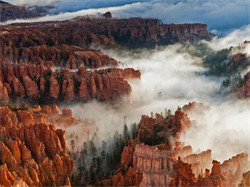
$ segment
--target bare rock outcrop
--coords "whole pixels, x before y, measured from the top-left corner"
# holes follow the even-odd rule
[[[9,186],[18,186],[18,184],[36,186],[45,186],[58,185],[60,186],[68,184],[68,175],[72,172],[74,163],[73,162],[66,153],[65,132],[56,128],[53,124],[48,125],[41,122],[40,116],[38,115],[39,107],[32,109],[26,108],[24,107],[12,106],[12,108],[6,107],[0,107],[0,139],[1,137],[0,146],[0,185]]]
[[[177,25],[173,24],[160,24],[160,21],[156,19],[143,19],[139,18],[121,19],[91,19],[84,17],[78,17],[71,20],[59,22],[44,22],[43,24],[37,23],[28,23],[16,25],[0,26],[3,32],[0,36],[1,46],[7,46],[0,50],[0,56],[6,57],[7,53],[10,60],[16,59],[15,54],[22,54],[21,47],[24,49],[24,54],[20,61],[28,61],[31,57],[43,59],[43,57],[44,56],[37,55],[36,49],[31,48],[35,46],[57,46],[68,45],[82,47],[80,48],[88,47],[93,44],[100,44],[106,47],[118,47],[120,45],[133,48],[144,47],[153,47],[156,45],[165,45],[180,42],[190,41],[191,42],[197,41],[203,39],[211,39],[214,35],[209,33],[206,24],[181,24]],[[68,61],[63,61],[67,67],[75,67],[75,65],[79,59],[74,57],[76,55],[68,55],[73,53],[71,52],[64,56]],[[102,61],[95,60],[95,58],[90,58],[98,67]],[[50,57],[52,60],[57,58],[54,52]],[[47,62],[47,54],[43,53],[45,57],[44,58]],[[74,46],[72,49],[76,49]],[[31,52],[25,52],[31,50]],[[96,58],[99,55],[95,55]]]
[[[26,91],[26,95],[29,96],[36,95],[38,92],[38,88],[37,84],[33,81],[32,81],[30,77],[26,75],[24,75],[23,78],[23,84]]]
[[[247,184],[247,174],[243,174],[249,167],[248,155],[245,153],[239,154],[221,163],[215,160],[212,160],[212,151],[208,150],[198,153],[193,153],[191,146],[185,146],[184,143],[178,141],[179,135],[184,129],[189,127],[191,123],[186,113],[177,110],[174,115],[168,115],[167,117],[157,114],[153,117],[143,115],[139,124],[138,129],[134,131],[134,140],[129,141],[128,146],[124,147],[121,157],[121,162],[116,168],[113,175],[108,179],[103,180],[102,184],[113,186],[236,186],[242,181],[242,186]],[[191,103],[183,108],[187,111],[192,110],[195,103]],[[175,143],[171,142],[171,136],[175,138]],[[164,133],[169,136],[164,137]]]
[[[221,173],[228,179],[231,186],[237,186],[240,182],[242,178],[242,174],[246,172],[250,167],[250,163],[248,160],[248,154],[246,153],[240,153],[242,154],[238,154],[229,159],[224,161],[221,165],[220,167],[221,169]]]
[[[62,109],[62,113],[63,115],[68,117],[72,117],[73,113],[72,115],[72,110],[68,109],[64,109],[66,108]]]
[[[242,179],[240,184],[238,185],[241,187],[246,187],[250,186],[250,171],[247,172],[242,175]]]
[[[0,100],[2,104],[7,104],[9,102],[9,98],[7,89],[0,80]]]
[[[177,139],[179,138],[180,134],[184,129],[189,127],[191,123],[190,119],[188,118],[187,114],[181,111],[176,111],[174,115],[170,117],[166,118],[165,119],[162,115],[156,114],[155,118],[144,115],[141,118],[141,120],[139,124],[140,127],[137,134],[137,137],[140,141],[150,145],[156,145],[160,143],[165,141],[169,136],[169,134],[170,134]],[[172,146],[169,144],[171,143],[169,140],[168,146]]]
[[[211,150],[207,150],[197,154],[191,154],[187,156],[182,159],[185,163],[191,164],[191,166],[192,170],[196,177],[203,174],[206,168],[211,168],[212,158],[212,152]]]
[[[3,80],[0,84],[0,98],[3,104],[7,104],[12,99],[27,97],[34,103],[54,103],[60,101],[65,101],[80,100],[84,102],[94,99],[111,103],[117,102],[124,96],[129,96],[132,90],[127,80],[125,79],[140,78],[140,72],[131,68],[123,69],[111,68],[92,71],[84,71],[80,68],[78,72],[67,70],[62,70],[54,72],[52,70],[41,65],[23,64],[6,64],[0,64],[0,81]],[[35,74],[30,68],[35,68]]]
[[[53,76],[51,76],[49,83],[50,81],[50,88],[49,86],[50,91],[49,95],[55,99],[58,99],[60,90],[60,86],[57,79]]]
[[[36,65],[42,65],[46,67],[62,67],[70,69],[85,68],[95,68],[110,67],[114,67],[118,65],[118,62],[112,58],[106,55],[101,52],[91,48],[81,47],[76,46],[72,45],[52,46],[40,45],[42,46],[30,46],[26,48],[22,47],[18,48],[18,44],[11,46],[6,49],[4,46],[0,48],[0,61],[7,62],[14,62],[18,64],[29,64],[34,66],[29,66],[29,73],[33,72],[35,76],[36,69]]]
[[[243,81],[244,83],[242,87],[238,89],[238,92],[237,90],[236,95],[238,95],[238,97],[242,98],[246,98],[250,97],[250,72],[248,72],[244,77]]]

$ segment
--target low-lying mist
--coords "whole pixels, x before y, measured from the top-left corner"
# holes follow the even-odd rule
[[[208,44],[209,47],[215,50],[219,50],[232,47],[233,46],[237,46],[243,43],[244,41],[249,40],[250,40],[250,25],[247,25],[243,27],[235,30],[227,35],[228,36],[222,37],[216,37],[212,39],[214,40],[207,42],[203,41]],[[250,55],[250,50],[249,46],[250,46],[249,44],[245,49],[245,51],[241,51],[247,53]]]
[[[182,141],[191,146],[192,144],[193,150],[201,150],[211,149],[213,158],[222,161],[231,157],[234,155],[244,152],[250,153],[250,128],[249,103],[243,100],[241,101],[227,101],[219,103],[215,103],[211,104],[209,109],[201,113],[201,109],[196,107],[187,114],[193,120],[195,120],[191,128],[187,129],[181,136],[181,141]]]
[[[156,113],[164,113],[165,109],[171,109],[173,114],[178,106],[182,106],[193,101],[203,104],[210,107],[210,111],[205,111],[204,115],[199,112],[192,111],[189,116],[192,121],[196,122],[181,135],[181,140],[188,144],[192,145],[194,151],[201,150],[212,149],[212,157],[221,161],[242,152],[249,152],[249,130],[250,126],[249,119],[249,102],[225,97],[217,92],[220,90],[222,78],[206,76],[202,73],[207,70],[202,65],[202,58],[192,56],[183,45],[178,44],[166,47],[158,48],[151,50],[125,51],[103,50],[103,52],[120,61],[121,67],[132,67],[141,71],[141,80],[129,80],[133,90],[130,98],[124,98],[124,102],[116,106],[112,106],[94,101],[86,104],[81,104],[69,106],[73,111],[74,116],[83,120],[88,120],[97,126],[100,140],[107,140],[112,137],[116,130],[121,133],[125,122],[128,126],[133,123],[139,123],[142,114],[150,115],[151,112]]]

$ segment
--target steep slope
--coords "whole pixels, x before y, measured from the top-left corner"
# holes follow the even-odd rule
[[[31,64],[42,65],[46,67],[60,67],[70,69],[76,69],[81,67],[84,68],[93,68],[110,67],[114,67],[118,65],[118,62],[106,55],[100,52],[90,48],[83,48],[75,46],[64,45],[60,46],[51,46],[51,47],[44,45],[36,46],[24,48],[25,47],[17,48],[15,46],[9,47],[0,47],[0,61],[6,63],[10,63],[15,62],[19,64]]]
[[[206,24],[184,24],[176,25],[172,24],[168,25],[159,23],[159,20],[153,19],[129,18],[131,19],[99,18],[80,17],[71,20],[59,22],[31,23],[20,24],[4,26],[1,26],[2,33],[0,37],[2,46],[19,48],[20,47],[29,47],[41,45],[55,46],[64,44],[67,45],[74,45],[82,47],[90,46],[92,44],[100,44],[107,47],[115,47],[119,45],[131,48],[146,47],[153,47],[156,45],[165,45],[180,42],[188,41],[192,42],[204,39],[209,40],[213,35],[208,32]]]
[[[9,186],[13,185],[15,183],[25,183],[32,186],[48,186],[57,185],[61,186],[66,184],[71,185],[68,176],[72,171],[74,163],[73,162],[66,153],[65,131],[58,129],[52,124],[49,125],[45,123],[45,119],[42,114],[39,106],[36,108],[29,108],[24,105],[19,107],[18,106],[0,107],[0,135],[1,139],[0,144],[0,185]]]
[[[250,96],[250,72],[248,72],[244,77],[242,82],[242,86],[237,90],[236,95],[240,98],[249,98]]]
[[[51,69],[46,69],[43,65],[21,64],[0,64],[0,97],[2,104],[7,104],[8,102],[17,98],[26,98],[35,103],[45,104],[46,103],[54,103],[60,101],[66,101],[79,100],[86,102],[92,99],[96,99],[100,101],[105,101],[111,103],[118,101],[122,96],[129,96],[132,90],[126,79],[131,78],[140,78],[140,72],[133,69],[118,69],[114,68],[91,71],[87,71],[83,68],[80,68],[77,72],[68,70],[61,70],[53,72]]]
[[[222,163],[212,159],[211,150],[204,151],[199,153],[193,153],[191,146],[184,146],[184,143],[178,142],[178,136],[176,132],[181,132],[186,128],[190,127],[190,121],[184,113],[177,111],[174,116],[165,118],[160,115],[156,115],[156,118],[154,118],[143,116],[138,127],[139,129],[135,132],[137,135],[135,139],[130,141],[128,145],[123,150],[120,163],[115,170],[110,178],[101,181],[101,184],[108,186],[236,186],[241,182],[242,186],[248,184],[248,174],[246,173],[250,166],[250,162],[248,160],[248,155],[245,153],[241,153]],[[159,134],[165,134],[168,136],[158,142]],[[176,142],[169,143],[170,137],[175,138]],[[152,141],[145,143],[145,140],[152,140]],[[162,128],[164,123],[167,128]]]

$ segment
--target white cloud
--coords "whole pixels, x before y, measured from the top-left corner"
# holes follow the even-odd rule
[[[125,115],[127,124],[138,123],[143,114],[150,115],[151,112],[158,113],[164,112],[166,107],[174,112],[178,106],[182,106],[193,101],[204,103],[205,105],[210,106],[210,110],[203,115],[199,112],[188,113],[191,120],[196,120],[198,124],[194,125],[182,134],[182,139],[185,143],[193,146],[194,150],[201,150],[212,149],[212,157],[221,161],[242,152],[249,152],[249,137],[250,128],[249,113],[250,110],[248,101],[239,101],[221,97],[215,94],[220,87],[221,81],[217,79],[203,76],[196,74],[204,71],[201,65],[201,59],[192,56],[184,50],[182,45],[172,45],[167,47],[151,50],[134,51],[133,53],[126,51],[122,51],[104,50],[104,52],[119,61],[123,63],[123,67],[132,67],[136,69],[140,69],[142,74],[141,80],[129,80],[133,90],[131,97],[132,105],[127,102],[120,105],[113,107],[107,104],[95,102],[70,106],[73,111],[75,116],[83,120],[87,119],[95,124],[99,129],[99,136],[102,141],[111,138],[116,129],[121,132],[123,127],[124,117]]]
[[[228,100],[228,101],[220,103],[210,105],[210,110],[205,111],[203,115],[200,108],[197,108],[193,111],[188,113],[189,117],[197,122],[197,124],[186,130],[186,132],[181,135],[181,140],[188,144],[192,145],[193,150],[201,150],[212,149],[212,158],[222,161],[240,153],[245,152],[250,154],[250,110],[249,104],[247,100],[239,101],[233,101]]]
[[[250,41],[250,25],[244,27],[243,28],[237,29],[232,32],[226,36],[221,38],[215,37],[212,41],[208,42],[204,42],[210,45],[208,46],[215,50],[220,50],[226,48],[235,47],[241,44],[245,41],[247,40]],[[249,49],[250,45],[248,45],[244,52],[250,54],[250,50]]]
[[[61,13],[54,15],[47,15],[42,17],[29,19],[23,19],[11,20],[4,22],[0,22],[0,25],[6,25],[16,23],[24,23],[37,22],[56,21],[61,21],[68,20],[74,18],[78,16],[95,15],[99,15],[100,13],[104,13],[108,11],[110,11],[112,12],[119,9],[120,10],[125,9],[130,5],[125,5],[121,7],[114,7],[104,8],[92,9],[82,10],[74,12],[69,12]]]

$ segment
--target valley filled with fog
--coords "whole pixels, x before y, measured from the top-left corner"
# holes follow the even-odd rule
[[[0,186],[117,186],[222,186],[245,187],[250,185],[250,85],[250,13],[248,0],[128,0],[8,0],[0,1],[0,162]]]

